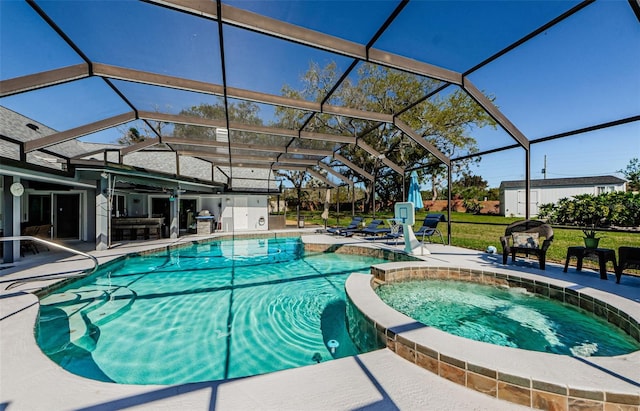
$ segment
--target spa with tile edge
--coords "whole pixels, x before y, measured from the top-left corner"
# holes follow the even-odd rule
[[[531,274],[521,276],[464,268],[438,267],[422,262],[396,262],[372,266],[372,275],[352,274],[345,285],[351,306],[367,324],[350,325],[349,329],[368,328],[375,331],[376,338],[399,356],[448,380],[494,397],[534,408],[552,410],[593,409],[640,410],[640,351],[618,357],[574,357],[499,346],[458,337],[420,323],[386,305],[373,290],[381,283],[425,279],[447,279],[522,287],[529,291],[578,306],[608,320],[638,340],[640,312],[638,305],[621,297],[588,288],[573,290],[574,284]]]

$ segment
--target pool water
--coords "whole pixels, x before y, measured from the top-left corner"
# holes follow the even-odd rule
[[[252,239],[218,241],[131,258],[102,268],[94,275],[69,285],[42,299],[36,334],[39,345],[45,354],[70,372],[97,380],[134,384],[170,384],[216,380],[253,375],[302,366],[358,353],[348,334],[345,323],[345,280],[352,272],[369,272],[370,266],[384,260],[367,257],[328,253],[305,254],[299,237],[279,239]],[[331,339],[339,343],[337,348],[330,348]]]
[[[440,280],[427,280],[384,284],[375,291],[384,302],[396,310],[426,325],[434,327],[454,335],[498,345],[573,356],[616,356],[640,350],[640,343],[622,331],[599,317],[571,305],[530,293],[523,289],[500,287],[464,282]]]

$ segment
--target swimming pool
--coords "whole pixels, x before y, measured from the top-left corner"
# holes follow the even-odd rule
[[[410,281],[385,284],[377,288],[376,292],[385,303],[400,312],[426,325],[466,338],[498,345],[551,353],[584,357],[593,356],[614,356],[626,354],[640,350],[640,343],[624,332],[606,321],[571,305],[529,293],[523,288],[511,288],[466,282],[434,279]]]
[[[328,253],[305,253],[300,238],[222,240],[128,258],[103,267],[92,276],[75,282],[41,299],[40,315],[36,327],[36,337],[43,352],[68,371],[91,379],[130,384],[170,384],[224,379],[253,375],[302,366],[359,353],[346,331],[344,281],[353,272],[369,272],[370,266],[385,260],[370,257]]]

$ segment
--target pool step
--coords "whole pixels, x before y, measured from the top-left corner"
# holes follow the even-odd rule
[[[95,300],[89,305],[78,310],[78,306],[62,308],[67,312],[69,320],[70,338],[70,342],[88,351],[94,350],[100,335],[99,325],[104,324],[122,315],[129,310],[137,295],[128,289],[120,287],[111,291],[105,290],[100,291],[100,295],[95,295],[96,291],[90,293],[91,295],[84,293],[82,299],[94,298]]]

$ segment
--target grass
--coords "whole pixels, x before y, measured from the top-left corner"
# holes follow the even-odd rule
[[[499,239],[504,233],[505,228],[508,224],[523,219],[518,217],[505,217],[493,215],[477,215],[455,212],[451,213],[451,245],[483,251],[490,245],[495,246],[501,253],[501,247]],[[564,263],[568,246],[585,245],[583,240],[584,234],[580,228],[554,227],[554,241],[547,253],[547,262]],[[598,236],[600,240],[599,247],[617,250],[621,246],[633,246],[640,247],[640,232],[601,231]],[[348,212],[341,215],[339,220],[336,219],[335,213],[331,213],[326,225],[346,225],[351,221],[351,216]],[[324,227],[324,222],[321,218],[321,211],[314,213],[301,213],[305,218],[305,224],[316,224]],[[416,223],[413,230],[417,230],[428,212],[421,210],[416,213]],[[448,224],[442,222],[438,227],[446,239],[448,232]],[[584,268],[597,268],[597,262],[585,259]],[[393,217],[392,213],[376,213],[376,218],[384,219]],[[640,270],[624,270],[628,272],[640,275]],[[295,220],[295,213],[289,213],[287,218]],[[372,221],[373,216],[364,216],[366,222]],[[613,267],[610,262],[609,270],[613,272]],[[575,260],[572,261],[575,266]]]

